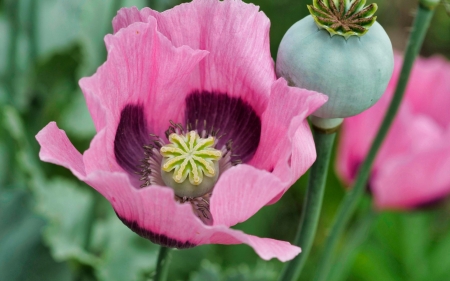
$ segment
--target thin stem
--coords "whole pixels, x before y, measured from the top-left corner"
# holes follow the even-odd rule
[[[292,280],[296,280],[300,274],[310,252],[315,235],[321,210],[325,185],[330,159],[331,152],[333,145],[336,133],[326,134],[313,127],[314,137],[317,153],[317,159],[311,168],[309,177],[307,190],[304,203],[301,217],[294,243],[302,248],[302,253],[285,266],[280,276],[279,280],[283,281]]]
[[[154,281],[164,281],[167,279],[168,271],[170,260],[170,256],[171,248],[161,246],[160,249],[159,253],[156,267],[155,272],[155,276],[153,280]]]
[[[336,215],[316,272],[315,281],[326,281],[333,259],[333,255],[338,241],[355,210],[364,192],[373,162],[382,143],[387,134],[402,100],[414,60],[418,54],[421,47],[427,30],[434,12],[421,5],[419,5],[407,46],[404,61],[395,93],[380,128],[365,160],[359,170],[355,184],[352,190],[348,192],[341,203],[338,211]]]

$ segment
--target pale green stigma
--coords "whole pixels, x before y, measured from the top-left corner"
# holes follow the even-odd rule
[[[209,192],[217,181],[219,173],[219,166],[218,162],[222,157],[222,152],[214,148],[215,142],[215,138],[211,136],[207,138],[201,138],[196,131],[191,131],[184,135],[173,133],[169,135],[169,144],[162,146],[159,153],[163,156],[163,160],[161,164],[161,173],[164,183],[175,190],[176,195],[182,197],[196,197],[201,196]]]

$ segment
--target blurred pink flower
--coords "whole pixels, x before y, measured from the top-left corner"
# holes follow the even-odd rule
[[[450,63],[441,57],[433,57],[428,59],[418,58],[414,65],[404,99],[397,116],[375,161],[369,183],[370,188],[373,193],[375,204],[379,209],[411,209],[437,200],[450,194]],[[393,94],[399,74],[402,61],[400,56],[396,55],[394,72],[385,94],[379,102],[373,107],[359,115],[346,119],[342,129],[338,155],[337,170],[344,181],[349,184],[355,179],[358,167],[362,162],[372,142]]]
[[[82,156],[72,145],[63,131],[52,121],[36,137],[41,146],[40,156],[42,160],[66,167],[81,180],[92,186],[108,200],[123,223],[138,234],[164,246],[182,248],[211,243],[226,244],[248,243],[263,259],[277,258],[283,261],[291,259],[301,252],[299,248],[286,242],[249,235],[229,227],[246,220],[265,205],[275,202],[310,166],[316,158],[314,144],[306,117],[326,101],[326,96],[315,92],[289,87],[284,79],[276,79],[269,47],[269,20],[257,7],[238,0],[196,0],[161,13],[145,8],[140,11],[135,8],[121,9],[113,20],[114,34],[105,36],[108,58],[92,77],[80,79],[80,83],[97,131],[89,149]],[[211,194],[196,198],[179,198],[162,180],[160,147],[168,142],[167,135],[178,132],[195,130],[202,136],[218,136],[214,147],[224,153],[220,163],[220,176]]]

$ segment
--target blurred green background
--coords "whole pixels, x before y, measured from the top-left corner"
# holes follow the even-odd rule
[[[39,148],[33,136],[50,121],[56,121],[80,151],[86,150],[95,131],[78,84],[80,77],[92,75],[107,56],[102,37],[112,31],[111,20],[121,6],[151,7],[161,11],[182,2],[177,0],[0,0],[0,281],[32,280],[61,281],[69,280],[80,281],[85,280],[132,281],[149,280],[155,265],[158,247],[134,234],[117,219],[109,204],[91,188],[75,179],[67,169],[38,161]],[[392,281],[396,280],[429,281],[450,281],[450,204],[445,202],[430,208],[407,213],[383,213],[376,216],[371,215],[370,199],[366,197],[343,240],[330,280]],[[275,280],[283,264],[276,260],[262,261],[249,246],[204,245],[192,249],[173,251],[168,280]],[[252,218],[236,227],[250,234],[289,241],[293,240],[300,214],[307,174],[277,203],[264,208]],[[253,0],[271,20],[271,48],[274,59],[279,42],[288,28],[307,14],[306,6],[311,1],[289,0]],[[397,50],[404,49],[417,0],[379,0],[378,20],[385,28]],[[334,169],[330,169],[322,215],[315,244],[303,275],[298,280],[310,280],[329,226],[345,190],[335,174]],[[440,54],[450,59],[450,18],[442,5],[437,10],[421,52],[423,56]]]

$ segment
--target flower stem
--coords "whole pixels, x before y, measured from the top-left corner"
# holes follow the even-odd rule
[[[331,153],[336,133],[327,134],[313,126],[314,137],[317,153],[317,159],[311,168],[308,184],[301,217],[294,243],[302,248],[302,253],[285,266],[280,276],[279,280],[283,281],[292,280],[296,280],[300,274],[310,252],[315,235],[317,227],[321,209],[325,186],[326,178],[328,171]]]
[[[392,100],[380,128],[365,160],[359,170],[357,178],[353,189],[348,192],[341,203],[333,224],[323,252],[316,271],[315,281],[326,281],[333,259],[333,254],[337,243],[356,208],[364,192],[373,162],[382,143],[387,134],[402,100],[412,67],[414,61],[422,45],[427,30],[434,12],[424,6],[419,4],[418,11],[415,18],[405,54],[405,58],[395,92]]]
[[[157,263],[155,271],[155,276],[153,280],[154,281],[164,281],[167,279],[168,271],[170,260],[170,256],[171,248],[161,246],[160,249],[157,261]]]

